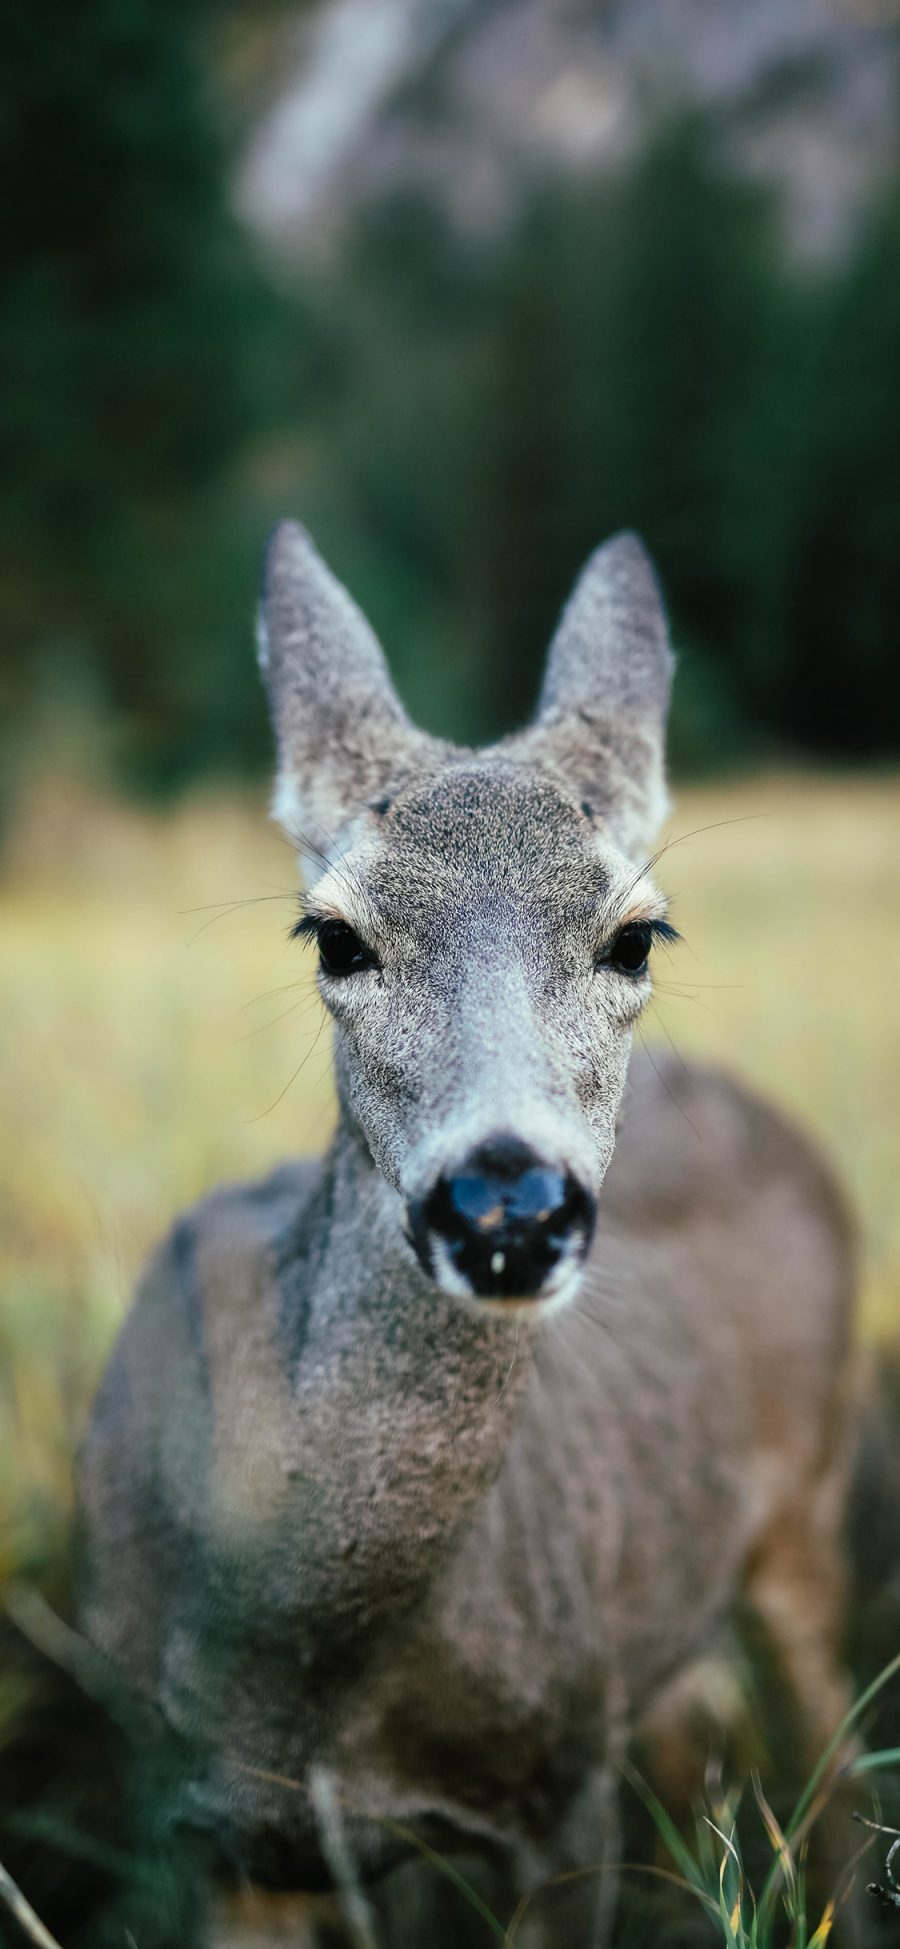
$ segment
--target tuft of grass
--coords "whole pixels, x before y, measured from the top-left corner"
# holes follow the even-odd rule
[[[887,1686],[900,1674],[900,1653],[890,1661],[860,1693],[816,1763],[783,1828],[766,1798],[758,1772],[751,1773],[752,1798],[770,1852],[769,1866],[758,1892],[751,1884],[744,1866],[746,1823],[742,1821],[743,1790],[721,1790],[697,1813],[693,1841],[686,1838],[652,1789],[628,1761],[623,1770],[651,1816],[657,1832],[679,1873],[682,1888],[700,1904],[724,1949],[812,1949],[823,1949],[852,1893],[856,1861],[847,1865],[837,1886],[827,1895],[817,1915],[810,1915],[808,1856],[810,1836],[832,1793],[841,1784],[877,1769],[895,1768],[900,1762],[900,1748],[852,1755],[838,1768],[839,1755],[850,1752],[850,1737]]]

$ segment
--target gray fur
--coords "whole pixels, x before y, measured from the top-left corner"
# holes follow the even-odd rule
[[[321,558],[303,527],[286,519],[274,531],[266,553],[257,624],[258,656],[270,703],[279,756],[275,811],[291,837],[318,852],[335,842],[349,801],[358,812],[391,772],[393,754],[409,754],[418,742],[390,681],[383,653],[366,619]]]
[[[643,856],[668,809],[663,760],[665,723],[674,668],[665,614],[655,570],[638,536],[623,532],[596,550],[580,576],[551,646],[536,719],[537,738],[528,742],[544,757],[557,756],[562,771],[603,816],[611,832],[633,860]]]
[[[244,1870],[308,1890],[328,1873],[315,1781],[327,1780],[360,1875],[375,1874],[404,1852],[396,1822],[445,1852],[480,1850],[493,1864],[499,1909],[558,1874],[615,1856],[614,1781],[625,1735],[697,1656],[719,1642],[738,1596],[750,1599],[770,1631],[811,1745],[823,1744],[844,1702],[835,1652],[852,1276],[842,1212],[815,1157],[777,1118],[721,1079],[638,1062],[625,1089],[633,1028],[651,989],[606,967],[601,953],[624,918],[662,913],[664,902],[638,865],[660,795],[662,723],[671,662],[652,574],[637,543],[621,539],[595,556],[559,629],[535,726],[480,756],[437,744],[408,726],[368,628],[295,528],[277,533],[263,606],[266,672],[281,757],[299,817],[325,825],[306,898],[314,911],[348,920],[377,952],[381,969],[321,983],[335,1022],[340,1123],[326,1158],[216,1193],[185,1218],[151,1263],[105,1380],[85,1447],[81,1483],[88,1544],[83,1615],[88,1633],[186,1742],[180,1812],[211,1829]],[[405,1209],[422,1188],[496,1130],[512,1132],[603,1194],[592,1255],[537,1302],[488,1308],[444,1271],[428,1278],[405,1239]],[[579,1879],[535,1903],[520,1943],[589,1945],[606,1938],[610,1877]]]

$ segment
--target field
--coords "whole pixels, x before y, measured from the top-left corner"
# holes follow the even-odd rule
[[[0,1534],[0,1576],[28,1564],[67,1517],[71,1454],[105,1350],[122,1316],[141,1256],[175,1211],[222,1177],[259,1172],[280,1155],[317,1148],[326,1140],[333,1116],[329,1035],[313,986],[310,953],[286,940],[295,900],[294,859],[255,797],[203,797],[156,817],[58,787],[36,795],[12,835],[2,890],[0,1204],[0,1479],[13,1489]],[[869,1336],[892,1336],[900,1310],[900,1206],[896,1194],[896,1123],[900,1089],[900,880],[896,868],[900,782],[768,777],[681,794],[658,870],[685,940],[660,966],[656,997],[642,1032],[682,1053],[722,1059],[780,1101],[818,1138],[835,1163],[858,1215],[863,1251],[863,1328]]]

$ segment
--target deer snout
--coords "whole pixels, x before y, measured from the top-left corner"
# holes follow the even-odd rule
[[[487,1299],[509,1300],[550,1296],[564,1268],[573,1269],[586,1255],[593,1233],[596,1200],[571,1173],[550,1165],[517,1138],[500,1135],[470,1152],[458,1169],[441,1175],[425,1196],[410,1205],[410,1236],[424,1269],[440,1284]]]

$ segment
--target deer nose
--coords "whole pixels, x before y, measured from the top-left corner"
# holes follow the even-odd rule
[[[563,1262],[580,1260],[587,1252],[593,1232],[595,1209],[594,1197],[571,1175],[547,1164],[519,1139],[500,1135],[472,1151],[457,1171],[441,1176],[426,1197],[410,1209],[412,1240],[424,1268],[439,1281],[447,1263],[477,1297],[505,1299],[539,1297]]]

